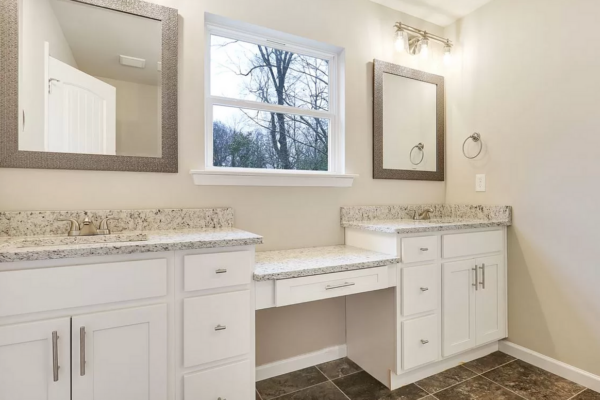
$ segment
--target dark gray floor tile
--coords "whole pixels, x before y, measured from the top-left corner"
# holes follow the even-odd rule
[[[417,400],[427,396],[426,392],[412,384],[393,391],[391,391],[381,383],[365,372],[359,372],[354,374],[350,375],[334,380],[333,383],[352,400]]]
[[[347,400],[346,396],[331,382],[325,382],[296,392],[279,397],[277,400]]]
[[[465,367],[474,372],[478,374],[482,374],[490,370],[498,367],[502,365],[515,360],[515,358],[500,351],[497,351],[486,356],[473,361],[467,363],[463,365]]]
[[[477,375],[475,373],[461,366],[457,366],[438,374],[416,382],[416,385],[428,392],[428,393],[433,394],[444,389],[473,377]]]
[[[521,397],[482,377],[476,377],[444,390],[435,394],[435,397],[440,400],[523,400]]]
[[[326,381],[328,379],[315,367],[308,368],[286,374],[257,382],[256,387],[263,400],[267,400],[304,389]]]
[[[329,379],[335,379],[354,373],[362,371],[362,369],[348,358],[341,358],[343,359],[336,360],[318,365],[317,364],[317,368],[321,370]]]
[[[517,360],[513,362],[483,374],[486,377],[520,395],[531,400],[565,400],[582,391],[584,387],[520,360]]]
[[[256,400],[261,400],[261,399],[257,391],[256,392]]]
[[[575,397],[574,396],[574,400],[600,400],[600,393],[587,389],[582,393]]]

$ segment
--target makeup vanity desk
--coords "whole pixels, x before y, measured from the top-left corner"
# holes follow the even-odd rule
[[[345,246],[338,246],[257,253],[254,277],[257,310],[290,305],[342,296],[346,296],[346,344],[348,357],[390,389],[395,389],[498,350],[498,341],[507,337],[506,246],[507,228],[513,219],[511,207],[476,206],[425,205],[421,206],[353,207],[342,208],[342,225],[345,229]],[[432,208],[434,217],[426,221],[415,221],[407,217],[425,208]]]

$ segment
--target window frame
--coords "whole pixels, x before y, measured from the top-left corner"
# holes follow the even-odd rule
[[[205,95],[204,99],[205,105],[205,171],[216,172],[261,175],[284,174],[313,175],[317,176],[322,175],[328,176],[345,174],[345,138],[343,108],[343,80],[344,74],[343,49],[310,40],[271,30],[233,21],[227,21],[223,18],[207,14],[205,25]],[[329,62],[329,111],[304,109],[288,106],[277,105],[248,100],[243,100],[211,95],[211,39],[212,35],[223,37],[325,60]],[[323,118],[329,120],[328,145],[328,171],[323,171],[225,167],[213,166],[213,106],[222,106]]]

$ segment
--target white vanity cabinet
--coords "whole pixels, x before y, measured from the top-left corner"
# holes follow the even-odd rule
[[[349,296],[346,303],[347,345],[348,356],[365,370],[390,388],[394,389],[494,351],[497,347],[497,341],[507,336],[506,291],[506,227],[499,227],[450,231],[435,231],[413,234],[386,233],[346,227],[346,245],[354,246],[399,256],[401,260],[396,275],[394,288]]]

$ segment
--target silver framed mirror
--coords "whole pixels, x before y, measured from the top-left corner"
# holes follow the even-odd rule
[[[433,181],[445,181],[445,122],[444,77],[378,60],[374,60],[374,118],[373,175],[374,179],[424,180]]]
[[[178,10],[138,0],[0,0],[0,168],[19,168],[159,172],[178,173]]]

